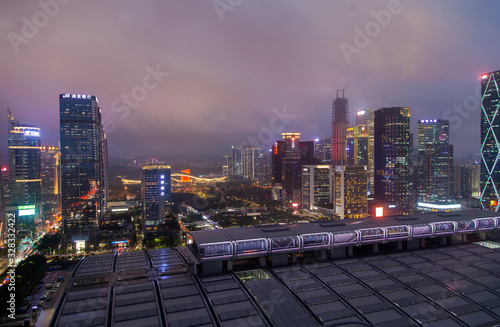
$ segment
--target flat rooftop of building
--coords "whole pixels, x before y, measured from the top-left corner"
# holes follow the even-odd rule
[[[118,255],[105,254],[89,256],[78,265],[57,307],[51,326],[234,326],[325,326],[357,321],[378,326],[495,326],[500,320],[500,250],[494,242],[484,242],[491,248],[475,244],[452,245],[409,251],[396,251],[366,256],[357,256],[336,260],[318,261],[311,257],[304,257],[301,263],[286,266],[249,269],[208,276],[194,276],[188,268],[188,251],[185,247],[128,252]],[[98,269],[101,262],[103,269]]]
[[[403,225],[412,225],[427,224],[433,222],[452,221],[456,221],[480,218],[498,217],[500,214],[491,211],[483,210],[462,210],[464,211],[422,213],[410,215],[398,216],[388,216],[379,218],[371,217],[369,218],[334,220],[312,221],[307,223],[285,224],[263,225],[258,226],[212,230],[195,231],[189,232],[197,244],[244,240],[246,239],[272,237],[288,236],[300,234],[328,232],[335,232],[350,231],[354,229],[372,228]]]

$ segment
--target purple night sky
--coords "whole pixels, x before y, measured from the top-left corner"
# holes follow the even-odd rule
[[[477,94],[481,73],[500,70],[500,2],[493,0],[474,1],[456,0],[423,1],[395,0],[372,1],[219,0],[195,1],[68,0],[4,1],[0,2],[0,126],[2,154],[5,162],[6,146],[6,115],[7,105],[21,123],[38,125],[41,129],[43,145],[58,145],[58,95],[63,92],[97,95],[108,132],[109,155],[118,158],[153,156],[172,161],[178,156],[214,160],[230,152],[230,146],[253,138],[268,147],[267,139],[280,139],[279,130],[287,123],[282,131],[301,132],[304,140],[330,136],[331,108],[336,88],[349,83],[345,94],[349,99],[352,125],[356,110],[389,106],[410,106],[412,131],[416,133],[417,119],[450,119],[451,142],[455,145],[455,158],[459,160],[479,151],[479,126],[480,108]],[[280,120],[273,111],[284,111],[294,118]]]

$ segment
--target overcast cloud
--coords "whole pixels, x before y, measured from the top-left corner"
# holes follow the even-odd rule
[[[500,69],[500,2],[492,0],[402,1],[392,8],[393,1],[340,1],[242,0],[196,1],[66,0],[14,1],[2,0],[0,4],[0,120],[4,154],[7,135],[5,117],[7,105],[21,122],[41,127],[43,145],[57,145],[59,138],[58,94],[63,93],[96,94],[108,129],[109,155],[115,157],[154,156],[174,161],[176,156],[183,155],[217,158],[230,151],[231,144],[244,142],[269,126],[275,108],[296,115],[286,127],[286,131],[303,133],[301,139],[308,140],[330,136],[331,106],[337,88],[349,83],[345,93],[349,100],[352,123],[355,110],[388,106],[410,106],[412,130],[416,131],[417,119],[452,119],[451,141],[455,146],[455,158],[479,152],[479,125],[480,109],[475,94],[482,73]],[[147,81],[156,83],[134,107],[124,104],[122,97],[138,87],[151,70],[160,70],[163,75]],[[343,53],[340,44],[355,46],[356,28],[369,31],[368,40],[348,56]],[[371,11],[390,10],[395,12],[382,23],[377,23]],[[52,3],[52,9],[42,9],[41,3]],[[24,25],[37,24],[35,33]],[[465,105],[461,112],[457,105]]]

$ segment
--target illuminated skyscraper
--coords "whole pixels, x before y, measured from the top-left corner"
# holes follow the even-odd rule
[[[257,181],[259,176],[258,172],[259,164],[260,148],[256,147],[250,147],[244,147],[243,150],[244,158],[243,163],[244,179],[251,181]]]
[[[346,135],[347,129],[349,125],[349,112],[348,99],[344,97],[344,90],[342,90],[342,98],[339,97],[339,92],[337,89],[337,98],[333,101],[332,112],[332,124],[331,147],[331,165],[344,165],[346,162]]]
[[[8,136],[9,158],[9,178],[10,206],[17,206],[19,210],[18,213],[18,222],[23,223],[30,224],[34,223],[36,219],[40,217],[41,201],[41,172],[40,149],[40,129],[32,126],[19,124],[14,118],[13,114],[8,109],[8,121],[9,131]]]
[[[481,206],[485,209],[489,209],[498,211],[500,207],[500,162],[498,159],[500,155],[500,70],[490,73],[482,74],[481,79],[481,126],[480,130],[481,136],[481,158],[480,181],[480,192]]]
[[[450,202],[453,198],[453,146],[449,144],[449,121],[440,119],[435,120],[418,120],[418,200],[422,202],[434,203],[441,202]]]
[[[382,108],[375,111],[374,129],[375,193],[375,200],[377,204],[385,206],[384,212],[388,212],[391,214],[408,214],[412,206],[409,202],[410,191],[409,184],[410,144],[410,109],[403,107],[391,107],[389,108]]]
[[[227,177],[229,180],[229,167],[230,165],[229,161],[231,160],[231,156],[224,155],[223,158],[222,175]]]
[[[233,145],[232,148],[232,179],[235,180],[243,180],[244,178],[244,170],[243,163],[244,159],[243,150],[241,146],[239,145]]]
[[[3,245],[4,243],[6,232],[6,222],[7,224],[6,217],[6,211],[3,191],[4,191],[2,174],[0,174],[0,245]],[[1,158],[0,160],[0,173],[3,169],[3,168],[1,164]]]
[[[150,165],[146,165],[142,167],[142,192],[143,214],[143,229],[145,234],[161,232],[165,222],[165,215],[167,206],[171,203],[171,167],[163,164],[154,164]]]
[[[315,157],[319,159],[322,163],[329,164],[331,161],[331,138],[323,138],[319,139],[315,139]]]
[[[302,165],[302,208],[310,210],[315,206],[326,208],[332,209],[333,196],[332,198],[333,191],[332,182],[333,175],[332,174],[332,166],[328,165]]]
[[[366,166],[361,166],[334,166],[334,201],[336,214],[339,215],[340,219],[363,218],[367,218],[367,192],[366,187],[367,183],[366,178]]]
[[[41,147],[41,170],[42,190],[41,194],[42,206],[42,212],[47,219],[48,216],[57,214],[60,210],[60,153],[58,147]]]
[[[375,109],[364,109],[356,112],[356,126],[364,125],[366,129],[367,133],[368,140],[367,138],[368,146],[367,153],[368,159],[367,164],[367,179],[368,181],[370,194],[373,195],[374,193],[374,181],[375,177],[374,168],[374,119]]]
[[[368,135],[368,131],[365,125],[356,125],[358,126],[349,127],[347,130],[346,163],[348,165],[361,165],[368,166],[368,154],[369,156],[368,147],[369,140]]]
[[[60,112],[61,194],[63,229],[64,236],[63,241],[63,248],[74,247],[78,249],[95,249],[98,243],[98,229],[104,211],[105,195],[105,173],[103,148],[104,142],[104,135],[101,120],[101,111],[96,97],[91,95],[75,94],[60,94],[59,98]]]
[[[272,175],[273,197],[274,200],[282,201],[283,204],[289,207],[299,207],[302,200],[301,192],[302,190],[302,182],[301,177],[302,169],[302,165],[314,165],[319,163],[319,160],[314,157],[314,141],[299,142],[300,133],[282,133],[283,140],[276,141],[272,149]]]

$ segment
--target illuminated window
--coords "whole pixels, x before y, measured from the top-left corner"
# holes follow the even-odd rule
[[[160,178],[163,179],[165,178],[165,175],[161,175]]]

